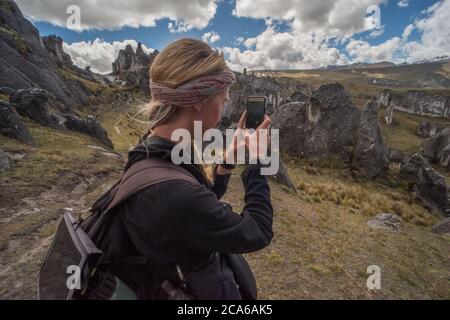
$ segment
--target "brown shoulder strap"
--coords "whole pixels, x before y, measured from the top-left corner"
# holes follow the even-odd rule
[[[144,189],[152,185],[163,182],[173,180],[184,180],[195,184],[199,184],[196,178],[185,169],[180,166],[176,165],[169,161],[163,160],[159,158],[147,158],[136,163],[124,174],[112,201],[107,208],[107,212],[135,194]]]
[[[113,198],[105,210],[91,228],[88,233],[91,238],[94,237],[99,229],[108,213],[114,208],[145,188],[158,183],[174,180],[184,180],[196,184],[200,184],[196,178],[185,169],[168,161],[163,160],[159,158],[147,158],[136,163],[126,171],[121,180],[114,188],[115,192]]]

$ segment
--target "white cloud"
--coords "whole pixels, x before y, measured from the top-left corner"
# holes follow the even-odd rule
[[[403,33],[402,36],[403,39],[408,39],[412,32],[415,28],[414,24],[411,24],[409,25],[405,28]]]
[[[238,48],[228,47],[222,48],[225,54],[230,67],[235,70],[239,71],[245,68],[250,70],[255,69],[294,69],[315,68],[335,64],[344,64],[348,62],[346,58],[335,48],[329,47],[326,42],[317,38],[313,35],[295,35],[290,32],[278,32],[270,25],[266,30],[257,37],[247,39],[244,43],[248,48],[251,44],[254,48],[251,50],[248,49],[243,51]]]
[[[395,37],[388,40],[381,44],[377,45],[371,45],[365,41],[352,39],[346,46],[346,50],[349,54],[353,62],[376,62],[385,61],[400,62],[399,58],[397,55],[399,47],[402,45],[402,39],[398,37]]]
[[[266,0],[256,6],[253,0],[237,0],[233,14],[238,17],[247,17],[265,19],[266,25],[266,30],[256,37],[244,39],[239,42],[245,46],[245,50],[225,46],[224,51],[231,67],[237,70],[245,68],[252,69],[307,69],[348,63],[348,57],[333,46],[351,41],[351,37],[358,33],[365,31],[367,27],[368,15],[372,21],[372,13],[369,9],[387,2],[386,0],[325,0],[319,1],[297,0],[270,1]],[[385,29],[373,30],[369,37],[381,36]],[[277,31],[281,21],[288,26],[288,30],[281,32]]]
[[[217,5],[217,0],[192,0],[188,1],[178,0],[136,0],[132,1],[114,0],[32,0],[15,0],[25,15],[35,21],[45,21],[61,27],[66,27],[66,22],[69,16],[66,12],[68,7],[75,4],[81,8],[81,30],[98,29],[119,29],[126,26],[131,27],[151,27],[156,25],[156,21],[163,18],[168,18],[176,22],[172,25],[172,29],[182,31],[190,30],[194,28],[201,29],[207,26],[216,13]]]
[[[385,30],[384,27],[380,29],[376,29],[371,32],[368,37],[371,38],[375,38],[380,36],[383,35]]]
[[[202,41],[211,43],[211,44],[220,40],[220,36],[217,32],[213,31],[209,32],[207,32],[203,34],[202,39]]]
[[[408,7],[409,5],[409,0],[400,0],[397,4],[398,6],[404,8],[404,7]]]
[[[436,57],[436,56],[449,55],[450,51],[450,30],[449,26],[450,16],[450,0],[440,1],[426,10],[427,16],[418,20],[413,24],[416,30],[421,33],[420,40],[410,42],[405,45],[405,50],[407,53],[409,61],[413,61]]]
[[[129,44],[136,50],[138,43],[134,40],[130,40],[107,42],[100,39],[95,39],[97,40],[85,42],[86,41],[69,44],[64,43],[64,51],[70,55],[75,65],[83,68],[89,65],[93,72],[102,73],[104,74],[112,71],[112,62],[117,59],[119,51],[124,48]],[[154,50],[142,45],[144,52],[149,53]]]
[[[405,28],[401,37],[394,37],[378,45],[372,45],[365,41],[357,40],[352,39],[346,46],[346,50],[354,62],[374,62],[384,60],[395,62],[413,62],[419,60],[428,59],[449,54],[450,50],[450,28],[448,28],[448,21],[450,21],[450,0],[444,0],[438,2],[427,9],[423,11],[424,17],[415,21],[414,24],[410,24]],[[415,29],[420,35],[419,40],[413,41],[408,41],[411,34]]]
[[[387,0],[323,0],[319,1],[301,0],[292,0],[274,1],[266,0],[256,6],[254,0],[236,0],[236,8],[233,13],[238,17],[267,18],[288,22],[295,32],[304,34],[315,33],[329,38],[336,37],[350,36],[358,32],[364,31],[365,24],[366,20],[367,10],[370,6],[387,3]]]

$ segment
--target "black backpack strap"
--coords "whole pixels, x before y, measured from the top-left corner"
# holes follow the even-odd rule
[[[177,180],[181,180],[196,184],[200,184],[196,178],[185,169],[180,166],[176,165],[169,161],[158,158],[146,158],[136,163],[127,170],[118,184],[114,186],[114,194],[112,199],[107,206],[105,211],[101,215],[89,231],[88,235],[93,238],[103,223],[106,216],[110,211],[140,191],[152,185],[166,181]]]

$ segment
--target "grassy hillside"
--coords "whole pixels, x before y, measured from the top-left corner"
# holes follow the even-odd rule
[[[450,63],[443,64],[437,63],[429,63],[427,64],[391,66],[378,65],[364,67],[350,68],[338,70],[298,70],[276,71],[262,71],[262,73],[268,73],[275,77],[290,80],[294,79],[306,83],[312,87],[317,87],[322,84],[337,82],[341,83],[347,90],[351,92],[358,105],[362,105],[366,100],[377,95],[385,89],[389,89],[395,92],[403,92],[409,90],[422,90],[439,94],[450,95]]]

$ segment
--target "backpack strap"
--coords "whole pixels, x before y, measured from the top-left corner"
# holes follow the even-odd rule
[[[185,169],[180,166],[176,165],[169,161],[155,157],[153,158],[146,158],[132,165],[124,174],[120,182],[115,187],[113,198],[107,206],[105,210],[89,231],[89,236],[94,237],[108,213],[122,203],[147,187],[163,182],[174,180],[181,180],[196,184],[200,184],[196,178]]]

